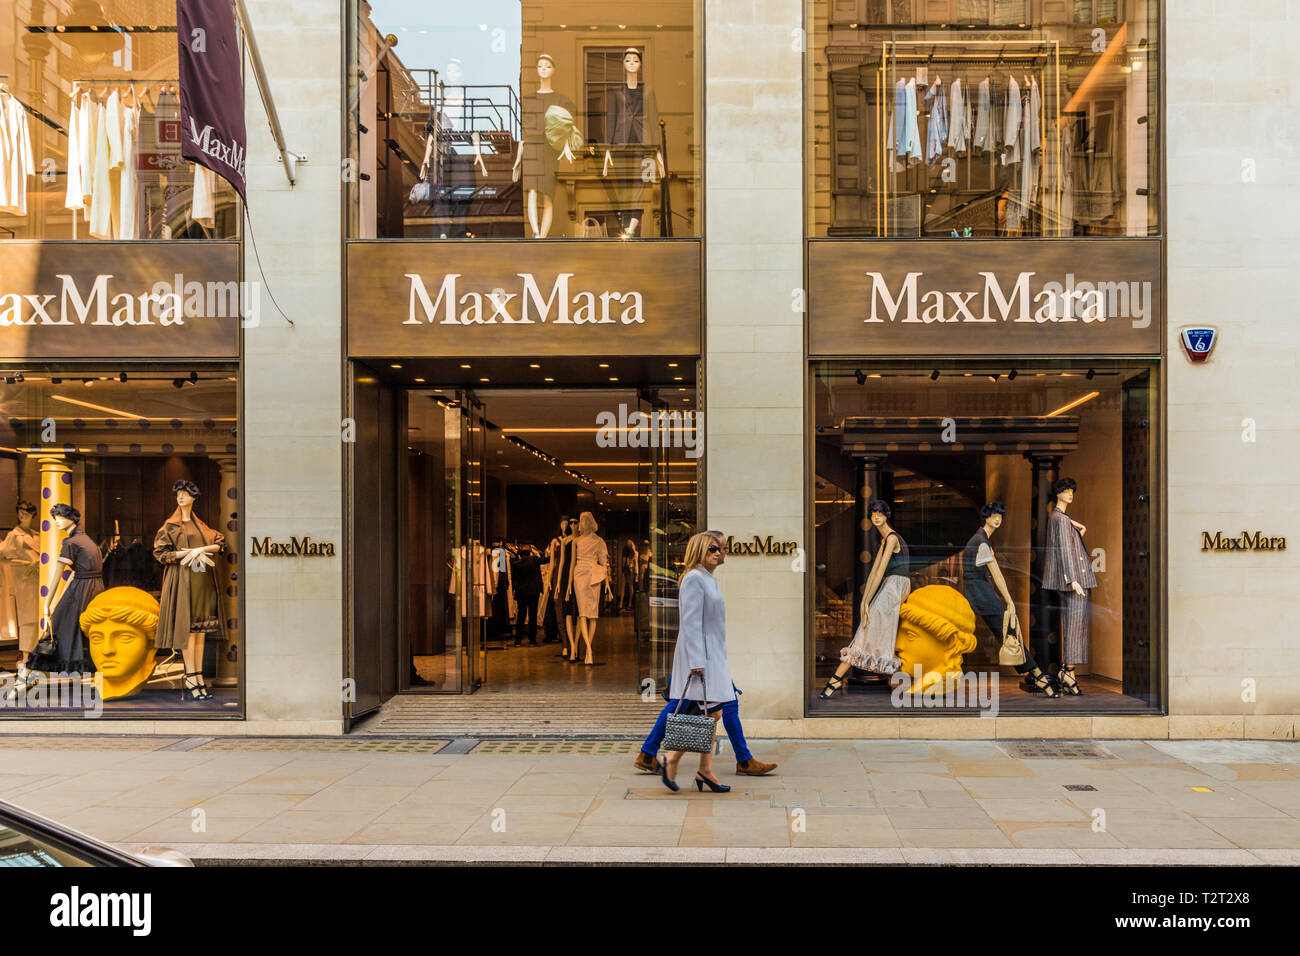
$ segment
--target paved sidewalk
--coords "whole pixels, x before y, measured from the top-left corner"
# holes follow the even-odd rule
[[[331,860],[341,862],[556,862],[1140,864],[1300,864],[1300,743],[1227,741],[754,741],[755,753],[781,762],[776,775],[738,778],[729,752],[718,758],[719,777],[735,789],[728,795],[699,794],[689,785],[696,758],[684,758],[679,795],[632,769],[633,743],[381,740],[375,739],[0,737],[0,797],[127,848],[148,844],[173,846],[201,861]]]

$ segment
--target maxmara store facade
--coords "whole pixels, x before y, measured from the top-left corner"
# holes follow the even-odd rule
[[[729,659],[751,737],[1294,737],[1300,715],[1300,650],[1290,632],[1299,592],[1295,333],[1286,281],[1300,252],[1294,36],[1286,5],[1032,0],[848,0],[602,4],[508,0],[480,5],[247,1],[295,174],[291,186],[248,67],[247,203],[179,158],[175,4],[15,2],[0,24],[5,176],[0,215],[0,513],[2,732],[334,735],[417,700],[436,734],[438,701],[501,702],[525,715],[547,694],[641,706],[669,671],[677,626],[676,577],[691,533],[724,532]],[[34,676],[49,597],[99,585],[173,594],[185,534],[212,545],[213,567],[189,573],[189,632],[148,645],[64,642],[63,673]],[[595,618],[565,601],[578,577],[603,595]],[[595,578],[572,556],[601,554]]]

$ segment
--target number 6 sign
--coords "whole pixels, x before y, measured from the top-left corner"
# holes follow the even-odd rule
[[[1189,327],[1181,330],[1180,336],[1183,347],[1189,359],[1193,363],[1198,364],[1206,362],[1217,340],[1217,330],[1209,327]]]

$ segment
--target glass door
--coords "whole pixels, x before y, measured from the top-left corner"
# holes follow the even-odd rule
[[[678,583],[689,538],[696,532],[696,459],[688,455],[695,422],[691,409],[673,408],[657,388],[641,392],[640,412],[647,417],[651,439],[643,454],[641,486],[646,497],[649,548],[641,552],[637,610],[639,666],[643,689],[648,678],[656,692],[668,684],[678,629]]]
[[[466,593],[472,596],[463,610],[461,618],[461,644],[464,649],[462,691],[472,693],[486,681],[487,628],[491,613],[495,581],[489,562],[486,522],[486,435],[483,407],[469,390],[457,390],[457,400],[460,414],[462,459],[461,492],[459,498],[460,552],[466,573]]]

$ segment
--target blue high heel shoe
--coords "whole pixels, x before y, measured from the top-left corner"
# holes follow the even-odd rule
[[[726,793],[730,791],[732,787],[708,779],[697,773],[695,780],[698,791],[702,793],[705,785],[707,785],[712,793]]]
[[[673,792],[678,792],[680,788],[676,782],[668,778],[667,773],[668,762],[666,758],[661,761],[661,780],[668,789]]]

